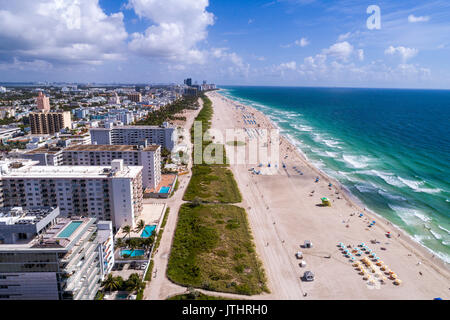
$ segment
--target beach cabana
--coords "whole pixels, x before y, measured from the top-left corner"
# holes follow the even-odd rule
[[[323,197],[322,199],[321,197],[322,203],[322,205],[325,206],[331,206],[331,202],[330,201],[327,197]]]

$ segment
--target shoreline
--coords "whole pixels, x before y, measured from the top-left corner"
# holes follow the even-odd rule
[[[338,198],[349,204],[347,210],[351,212],[355,211],[364,213],[364,219],[377,220],[377,231],[378,237],[382,237],[379,231],[382,231],[384,235],[388,230],[392,233],[392,237],[388,239],[384,236],[381,241],[388,241],[397,244],[402,247],[401,252],[408,252],[407,257],[414,255],[420,262],[429,267],[437,274],[444,277],[448,281],[449,277],[448,272],[449,268],[447,263],[420,243],[416,241],[413,237],[399,227],[377,213],[365,208],[364,204],[343,185],[335,179],[329,176],[319,168],[312,164],[297,146],[285,136],[280,133],[280,156],[286,152],[291,152],[295,154],[295,158],[290,156],[288,160],[294,160],[294,163],[299,162],[306,167],[317,176],[321,177],[321,181],[333,184],[332,188],[333,192],[339,192]],[[271,118],[253,107],[231,99],[223,95],[219,90],[211,95],[216,94],[227,103],[233,106],[242,105],[246,107],[246,111],[253,114],[258,118],[259,129],[265,129],[278,128]],[[319,185],[311,182],[304,181],[303,184],[315,187]],[[245,186],[240,185],[240,189],[245,188]],[[400,238],[396,235],[400,233]],[[280,159],[280,163],[284,161]],[[270,177],[265,178],[270,180]],[[239,127],[237,123],[234,124]]]
[[[359,211],[373,215],[378,219],[383,221],[384,225],[389,225],[395,228],[397,233],[400,233],[408,238],[409,244],[415,246],[413,247],[420,246],[417,248],[424,255],[430,255],[426,258],[433,258],[441,267],[449,269],[450,268],[450,264],[444,260],[435,252],[418,241],[411,235],[401,228],[384,217],[380,214],[371,210],[365,206],[361,199],[354,195],[349,189],[336,179],[330,176],[321,169],[315,166],[307,157],[298,146],[297,146],[287,137],[280,132],[280,141],[283,140],[293,149],[302,160],[304,164],[314,171],[324,180],[328,183],[332,183],[334,188],[338,189],[343,192],[342,194],[345,199],[356,207]],[[240,104],[251,110],[260,114],[268,121],[273,128],[280,130],[277,124],[272,120],[270,116],[267,116],[257,109],[251,106],[229,98],[225,96],[219,90],[216,92],[224,98],[235,104]]]

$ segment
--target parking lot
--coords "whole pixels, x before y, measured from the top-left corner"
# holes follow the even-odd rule
[[[121,276],[124,280],[128,279],[129,276],[134,273],[138,273],[142,278],[144,276],[144,272],[146,268],[147,264],[147,262],[134,261],[130,263],[116,263],[113,268],[111,274],[114,276]]]

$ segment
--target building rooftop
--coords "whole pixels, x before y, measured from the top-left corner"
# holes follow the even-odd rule
[[[158,126],[138,125],[134,126],[132,125],[130,125],[125,126],[114,126],[111,128],[90,128],[91,131],[102,131],[100,130],[106,131],[114,129],[126,129],[124,130],[131,129],[129,130],[136,129],[143,129],[141,130],[150,129],[174,129],[174,127],[170,126]]]
[[[26,152],[25,154],[29,155],[36,154],[46,153],[51,154],[55,154],[63,150],[63,148],[55,146],[44,146]]]
[[[64,151],[106,151],[117,152],[122,151],[120,152],[131,151],[156,151],[161,146],[157,145],[150,145],[140,150],[139,146],[133,145],[73,145],[75,146],[70,146],[65,149]]]
[[[8,168],[8,170],[3,170],[0,176],[3,178],[46,178],[50,179],[61,178],[67,178],[80,179],[95,178],[126,177],[134,177],[142,170],[142,166],[124,166],[122,171],[113,170],[111,166],[37,166],[28,164],[17,168]]]
[[[36,224],[53,212],[56,209],[52,207],[29,209],[25,209],[21,207],[14,207],[12,208],[0,208],[0,225],[27,225]]]
[[[66,218],[58,217],[53,225],[39,234],[37,234],[32,238],[22,243],[8,244],[0,244],[0,251],[8,251],[6,250],[18,251],[30,249],[52,249],[50,250],[60,249],[65,252],[78,242],[84,231],[88,225],[94,225],[96,218],[84,218],[78,217]]]

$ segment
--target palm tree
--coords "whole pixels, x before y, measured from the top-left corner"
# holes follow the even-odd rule
[[[120,248],[124,246],[124,242],[122,238],[118,238],[116,241],[116,247]]]
[[[125,235],[124,238],[128,235],[130,239],[131,235],[131,226],[127,225],[122,228],[124,229],[122,229]]]
[[[139,220],[135,229],[136,232],[138,233],[145,229],[145,221],[143,220]]]
[[[111,295],[111,292],[114,290],[118,290],[120,286],[120,282],[118,278],[117,277],[113,277],[112,274],[109,274],[107,278],[104,280],[103,285],[103,289],[105,290],[109,290]]]
[[[145,283],[141,281],[140,276],[136,273],[132,274],[131,274],[126,282],[126,290],[130,292],[139,291],[145,288]]]
[[[144,239],[143,244],[147,251],[153,244],[154,240],[154,236],[152,235],[151,237]]]

